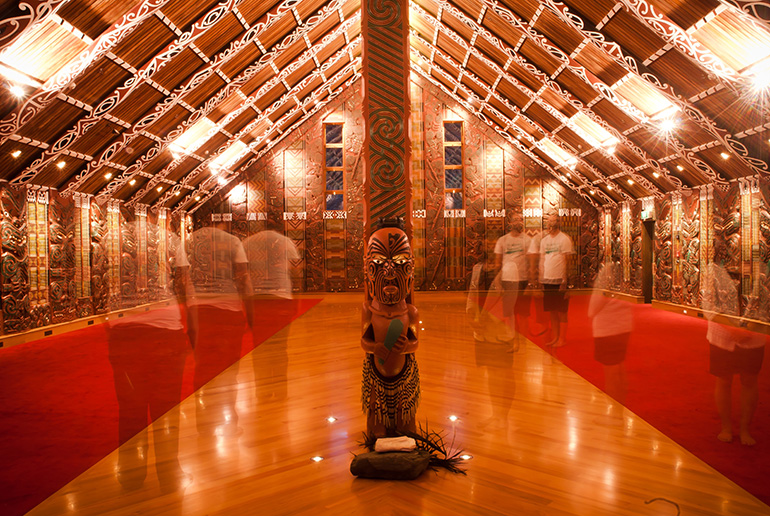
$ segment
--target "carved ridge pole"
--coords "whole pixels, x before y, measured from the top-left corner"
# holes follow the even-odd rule
[[[362,24],[363,46],[362,54],[364,138],[364,227],[366,235],[370,234],[377,220],[382,217],[403,217],[406,224],[406,233],[411,239],[411,146],[408,130],[410,111],[409,13],[408,0],[362,0]]]

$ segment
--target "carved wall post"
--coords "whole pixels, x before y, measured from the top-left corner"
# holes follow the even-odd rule
[[[409,173],[411,149],[408,127],[410,112],[409,86],[410,76],[409,47],[409,9],[407,0],[363,0],[362,6],[363,62],[363,83],[364,93],[363,110],[365,129],[363,154],[365,167],[364,194],[365,203],[364,218],[365,233],[369,234],[379,217],[403,217],[406,223],[406,233],[411,237],[411,181]]]

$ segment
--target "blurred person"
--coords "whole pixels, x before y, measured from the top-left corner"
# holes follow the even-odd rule
[[[258,401],[276,401],[285,400],[287,396],[287,384],[285,380],[288,364],[288,356],[287,345],[289,333],[288,325],[297,314],[297,302],[294,298],[291,274],[291,262],[300,259],[300,254],[291,239],[275,231],[267,230],[256,233],[244,240],[243,245],[248,260],[253,293],[253,305],[254,329],[273,330],[280,330],[261,345],[259,352],[252,353],[252,363],[258,387],[257,391]]]
[[[155,421],[153,435],[156,473],[162,492],[170,492],[188,485],[190,476],[183,472],[178,459],[179,435],[179,407],[185,361],[190,352],[190,344],[185,333],[179,304],[175,303],[165,307],[123,318],[113,317],[108,320],[108,357],[112,367],[119,412],[119,441],[117,479],[126,490],[137,489],[142,486],[146,477],[148,458],[148,412],[151,421]],[[159,267],[167,267],[171,278],[170,263],[160,263]],[[179,238],[170,233],[169,239]],[[170,244],[171,249],[178,247]]]
[[[568,257],[574,253],[572,240],[567,235],[560,231],[560,224],[558,216],[554,214],[548,217],[546,222],[548,231],[540,240],[539,246],[534,239],[528,253],[540,256],[539,279],[544,289],[543,308],[550,314],[551,330],[552,339],[546,345],[555,348],[565,345],[569,301],[566,292],[568,283],[567,266]]]
[[[724,265],[730,259],[723,241],[716,240],[714,247],[714,260],[707,266],[702,282],[702,300],[708,322],[707,337],[710,351],[709,372],[716,377],[715,390],[715,400],[722,427],[717,437],[720,441],[731,442],[733,438],[732,413],[732,382],[735,375],[740,377],[740,403],[739,434],[741,443],[748,446],[756,445],[756,441],[750,433],[750,425],[758,404],[758,377],[763,363],[766,335],[750,331],[755,323],[749,318],[758,319],[760,315],[756,311],[756,297],[750,304],[743,318],[740,313],[740,301],[738,289],[739,276],[728,271]]]
[[[633,319],[632,304],[605,295],[605,291],[610,287],[614,278],[618,278],[621,272],[619,263],[611,263],[602,266],[596,278],[588,309],[588,315],[592,320],[592,331],[594,339],[594,358],[603,365],[605,382],[605,392],[622,405],[626,402],[627,384],[625,362],[628,344],[633,330]]]
[[[252,327],[252,306],[248,301],[251,294],[251,286],[246,255],[240,240],[223,229],[225,225],[220,223],[219,227],[205,227],[192,233],[184,249],[180,249],[176,263],[177,280],[180,284],[180,297],[187,314],[187,331],[194,350],[195,368],[193,382],[197,397],[196,408],[197,423],[200,434],[209,434],[217,431],[229,435],[239,433],[238,418],[235,408],[237,391],[234,387],[225,393],[218,393],[222,400],[222,414],[211,415],[207,410],[211,398],[203,386],[220,373],[228,374],[230,385],[235,385],[243,339],[247,324]]]
[[[518,349],[520,340],[525,338],[528,333],[528,319],[530,315],[530,298],[524,294],[528,284],[528,251],[531,245],[531,240],[523,231],[523,222],[519,219],[515,219],[511,225],[511,230],[498,239],[495,246],[496,268],[501,271],[501,282],[503,293],[503,314],[513,336],[513,342],[508,351],[513,352]]]
[[[501,274],[496,266],[496,258],[490,258],[474,265],[466,308],[473,330],[476,366],[480,374],[485,372],[492,410],[491,416],[479,424],[484,429],[501,429],[507,427],[509,414],[515,392],[515,386],[513,374],[513,356],[510,352],[508,344],[513,336],[510,327],[492,313],[503,301],[506,294],[516,296],[517,290],[503,294],[501,282]]]

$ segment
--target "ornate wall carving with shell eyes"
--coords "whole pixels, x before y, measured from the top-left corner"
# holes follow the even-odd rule
[[[588,286],[593,285],[601,262],[601,257],[599,216],[591,210],[584,210],[581,216],[581,226],[580,230],[581,238],[581,256],[578,257],[581,277],[580,284],[584,286]]]
[[[758,289],[758,314],[761,319],[765,321],[770,320],[770,272],[768,268],[770,265],[770,183],[761,182],[760,193],[761,199],[759,213],[759,251],[758,258],[760,262],[759,268]]]
[[[108,228],[106,218],[106,203],[91,202],[90,211],[90,234],[91,250],[90,254],[91,292],[93,303],[94,313],[105,313],[109,308],[109,265],[106,247],[106,239]]]
[[[694,192],[682,200],[681,237],[682,238],[681,259],[682,268],[681,303],[692,306],[699,306],[700,286],[700,229],[699,196]]]
[[[4,333],[11,333],[23,331],[29,329],[31,322],[29,312],[29,293],[27,231],[26,225],[27,213],[25,207],[26,189],[3,188],[0,192],[0,203],[3,215],[0,219],[0,227],[2,242],[2,295],[3,329]]]
[[[121,293],[124,308],[135,306],[138,302],[138,291],[137,287],[138,271],[138,247],[136,226],[134,222],[135,216],[121,209],[125,223],[121,227]]]
[[[672,250],[672,233],[671,210],[672,206],[670,196],[665,198],[656,200],[655,212],[657,215],[657,220],[655,228],[654,257],[654,298],[661,301],[671,301],[672,297],[672,275],[673,271]]]
[[[630,270],[630,292],[636,295],[642,295],[642,229],[641,210],[642,206],[641,202],[636,202],[631,206],[630,229],[630,250],[629,254]]]
[[[49,256],[49,273],[50,289],[49,300],[51,307],[53,323],[59,323],[71,320],[76,317],[75,304],[75,245],[74,241],[75,225],[75,210],[74,201],[71,196],[62,196],[52,190],[49,215],[49,243],[50,247]]]

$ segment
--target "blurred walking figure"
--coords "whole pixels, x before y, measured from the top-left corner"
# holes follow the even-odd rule
[[[717,437],[720,441],[731,442],[733,438],[732,413],[732,381],[736,374],[741,379],[739,432],[741,444],[751,446],[757,444],[749,430],[758,402],[758,376],[763,362],[766,339],[765,335],[750,331],[755,323],[750,319],[760,319],[761,315],[757,313],[756,296],[741,317],[739,292],[737,287],[739,280],[738,274],[731,274],[724,265],[730,259],[723,241],[717,240],[714,245],[714,261],[708,265],[702,280],[702,300],[708,321],[707,338],[710,350],[710,373],[716,377],[715,400],[721,423],[721,429]]]
[[[530,238],[523,231],[523,222],[519,218],[512,223],[510,231],[498,239],[495,246],[496,268],[501,271],[501,282],[503,293],[503,314],[514,338],[513,344],[509,350],[512,352],[518,350],[520,340],[525,339],[528,332],[528,320],[530,313],[530,298],[524,294],[528,284],[528,259],[527,254],[531,244]]]
[[[539,277],[544,289],[544,298],[543,302],[544,310],[550,313],[552,339],[546,345],[553,347],[562,347],[566,342],[567,315],[569,303],[566,293],[568,283],[567,268],[568,257],[574,253],[572,240],[567,235],[560,231],[560,224],[558,216],[554,214],[547,218],[547,232],[536,246],[535,240],[530,247],[529,253],[540,257]]]
[[[223,410],[222,414],[208,414],[206,410],[208,394],[203,386],[222,371],[231,376],[233,384],[237,375],[237,362],[240,358],[243,338],[247,321],[251,327],[252,317],[251,304],[247,301],[251,295],[251,286],[246,255],[239,238],[217,227],[205,227],[194,232],[177,258],[177,275],[182,286],[181,297],[187,313],[187,330],[194,349],[195,363],[194,384],[197,394],[196,412],[198,429],[201,434],[209,434],[218,431],[223,434],[233,434],[238,432],[238,418],[235,407],[237,391],[233,389],[218,395],[227,397],[226,402],[218,404]]]
[[[616,263],[603,265],[597,276],[588,309],[588,316],[592,318],[592,329],[594,340],[594,358],[604,366],[605,392],[622,405],[625,401],[627,392],[627,382],[625,364],[627,349],[633,327],[632,305],[628,302],[606,296],[605,292],[616,278],[620,276],[620,265]]]

